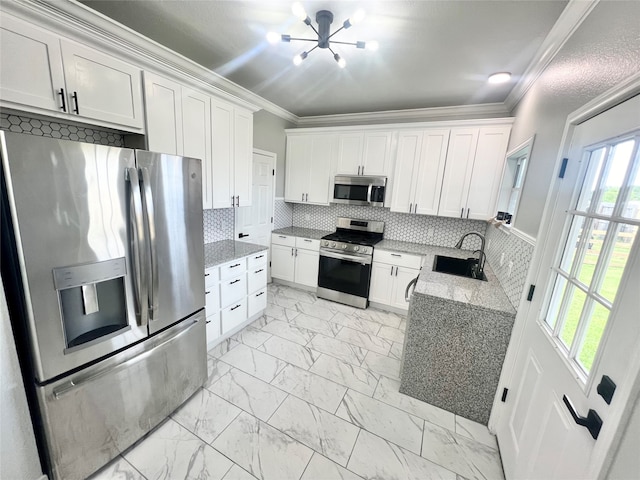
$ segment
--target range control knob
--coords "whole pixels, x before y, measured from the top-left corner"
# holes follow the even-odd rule
[[[360,250],[360,247],[359,246],[355,246],[354,248],[354,252],[355,250],[356,252]]]
[[[346,249],[347,247],[346,243],[345,245],[344,243],[342,246],[342,249]]]
[[[331,245],[332,248],[335,248],[336,244],[335,242],[332,242]]]
[[[329,242],[325,240],[324,242],[323,240],[323,246],[328,246]]]
[[[363,247],[362,249],[362,253],[366,253],[364,254],[368,253],[368,249],[367,247]]]

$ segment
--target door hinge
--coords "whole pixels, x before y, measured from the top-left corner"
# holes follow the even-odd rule
[[[271,223],[273,223],[273,217],[271,217],[270,222]]]
[[[559,178],[564,178],[568,162],[568,158],[563,158],[559,174]]]
[[[275,169],[272,169],[272,176],[276,175],[275,174]]]
[[[530,285],[529,290],[527,297],[527,301],[531,302],[534,294],[535,289],[535,285],[531,284],[533,285]]]
[[[269,263],[269,267],[271,267],[271,260]]]
[[[508,389],[506,388],[504,388],[502,393],[501,402],[505,403],[508,393]]]

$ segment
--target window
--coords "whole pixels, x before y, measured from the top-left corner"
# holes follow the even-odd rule
[[[565,241],[562,255],[553,270],[552,292],[544,321],[554,339],[581,376],[586,381],[593,364],[618,291],[629,256],[640,226],[640,135],[637,133],[589,148],[583,152],[587,165],[581,189],[575,203],[575,209],[567,212]]]
[[[533,137],[528,140],[511,151],[507,153],[499,195],[498,204],[498,210],[512,215],[511,222],[512,224],[518,208],[521,192],[524,182],[528,163],[528,159],[533,145]]]

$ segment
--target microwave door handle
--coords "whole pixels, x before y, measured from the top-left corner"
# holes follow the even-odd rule
[[[368,185],[367,196],[367,203],[371,204],[373,186],[371,183]]]
[[[132,226],[132,237],[130,240],[132,273],[136,306],[136,316],[140,326],[146,326],[148,322],[148,309],[146,305],[148,297],[147,274],[148,270],[147,263],[147,255],[144,254],[144,246],[146,242],[144,229],[142,203],[139,179],[137,170],[134,168],[127,168],[125,172],[130,188],[130,209],[129,216]]]
[[[151,187],[151,183],[148,169],[143,166],[140,170],[144,195],[143,200],[147,230],[150,262],[149,269],[150,274],[148,278],[151,280],[148,303],[149,307],[149,319],[153,322],[158,306],[158,282],[159,278],[158,273],[157,240],[155,221],[155,207]]]

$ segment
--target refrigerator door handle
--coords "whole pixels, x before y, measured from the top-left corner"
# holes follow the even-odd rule
[[[146,241],[143,219],[142,199],[138,174],[136,168],[126,168],[126,179],[129,183],[130,187],[130,209],[129,216],[132,226],[132,236],[130,243],[132,255],[131,262],[136,304],[136,316],[140,326],[145,326],[148,322],[148,309],[146,304],[148,297],[147,272],[149,271],[147,264],[148,256],[144,254]]]
[[[153,322],[158,306],[158,276],[157,241],[155,223],[155,213],[153,197],[148,169],[145,167],[140,168],[142,189],[144,193],[142,197],[147,230],[150,258],[149,273],[150,284],[148,301],[149,311],[149,319]]]

